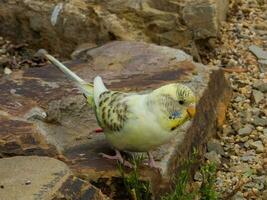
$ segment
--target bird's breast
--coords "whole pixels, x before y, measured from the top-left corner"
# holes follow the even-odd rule
[[[107,140],[116,148],[120,150],[134,151],[139,152],[143,152],[148,151],[157,147],[165,143],[171,139],[174,135],[173,133],[163,130],[161,126],[156,122],[155,117],[145,114],[143,115],[139,114],[138,116],[128,121],[127,122],[122,130],[118,132],[107,132],[106,135]]]

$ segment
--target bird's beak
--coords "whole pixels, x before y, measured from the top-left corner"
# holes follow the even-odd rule
[[[187,112],[190,118],[193,118],[195,116],[196,112],[196,105],[194,104],[190,104],[187,109]]]

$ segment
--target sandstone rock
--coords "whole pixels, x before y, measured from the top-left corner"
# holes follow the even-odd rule
[[[257,104],[262,100],[264,99],[264,95],[261,91],[255,90],[254,89],[252,93],[253,97],[253,98],[256,104]]]
[[[244,155],[240,157],[240,160],[246,162],[251,162],[255,160],[255,155]]]
[[[266,175],[262,175],[260,176],[254,176],[252,177],[255,182],[259,184],[263,185],[267,183],[267,179]]]
[[[258,23],[254,25],[255,29],[264,30],[266,31],[267,30],[267,26],[266,23]]]
[[[231,126],[224,126],[222,132],[223,130],[223,135],[227,136],[228,135],[234,132],[234,131]]]
[[[73,199],[86,199],[103,200],[105,199],[101,192],[89,184],[82,180],[74,177],[67,165],[60,161],[48,157],[26,156],[27,157],[22,156],[20,157],[4,158],[0,160],[0,199],[11,200],[17,199],[24,200],[29,200],[38,199],[42,200]]]
[[[194,176],[194,180],[197,181],[203,181],[203,177],[201,173],[198,171],[197,171]]]
[[[218,30],[219,22],[225,20],[228,7],[228,2],[227,0],[225,1],[214,1],[216,3],[211,3],[212,1],[190,1],[187,6],[184,7],[182,12],[184,21],[191,31],[193,31],[195,39],[204,39],[210,37],[216,37],[218,33]]]
[[[211,140],[213,141],[209,141],[207,144],[207,147],[209,152],[211,151],[215,151],[216,153],[220,155],[224,155],[224,150],[222,146],[219,141],[215,140]]]
[[[211,162],[217,164],[215,165],[219,165],[221,163],[220,156],[214,151],[210,151],[212,152],[209,152],[205,154],[205,158],[209,160]]]
[[[256,141],[252,143],[251,142],[251,147],[256,149],[256,152],[260,153],[264,152],[264,147],[262,142],[260,141]]]
[[[238,130],[238,134],[241,136],[245,136],[249,135],[252,131],[253,130],[253,126],[249,124],[246,124],[244,127]]]
[[[258,60],[259,65],[261,73],[262,72],[263,73],[267,72],[267,60]]]
[[[6,52],[6,49],[1,48],[0,51],[0,55],[3,54],[7,53]]]
[[[253,84],[254,89],[255,88],[264,93],[267,93],[267,82],[259,81]]]
[[[256,126],[264,126],[262,127],[267,126],[267,118],[261,117],[257,117],[253,118],[253,119],[252,123]]]
[[[5,67],[4,70],[4,74],[8,75],[12,73],[12,70],[7,67]]]
[[[231,95],[231,91],[227,82],[224,77],[223,71],[215,67],[209,67],[193,62],[191,57],[179,50],[140,42],[111,42],[99,48],[94,48],[86,52],[87,61],[78,61],[64,63],[87,81],[92,81],[96,75],[101,75],[108,88],[125,91],[147,91],[172,82],[181,82],[192,88],[199,100],[195,119],[179,129],[179,133],[176,139],[153,152],[162,170],[161,174],[145,167],[140,173],[150,181],[155,195],[169,188],[171,178],[190,154],[193,146],[201,152],[204,148],[208,136],[216,133],[217,125],[218,104],[223,104],[226,109]],[[66,78],[62,73],[52,66],[47,66],[40,68],[31,68],[24,72],[15,72],[10,75],[10,79],[1,79],[0,88],[2,93],[0,105],[0,123],[5,124],[8,131],[3,138],[0,133],[0,141],[14,140],[13,136],[22,135],[23,131],[39,139],[31,145],[36,148],[51,146],[59,151],[63,153],[74,173],[87,179],[97,181],[100,177],[108,180],[114,177],[119,176],[115,162],[101,158],[98,153],[102,152],[113,154],[103,135],[94,131],[98,126],[92,109],[87,106],[84,98]],[[12,126],[13,120],[23,120],[22,126]],[[8,153],[10,148],[4,147],[0,151]],[[17,105],[16,110],[9,105]],[[220,109],[220,114],[226,110]],[[11,120],[9,124],[4,122]],[[24,142],[16,142],[20,145]]]
[[[264,190],[262,193],[262,199],[267,199],[267,190]]]
[[[80,45],[72,52],[71,57],[72,60],[81,60],[86,58],[86,52],[89,50],[97,47],[96,44],[90,43],[85,43]]]
[[[19,119],[15,117],[11,117],[4,111],[4,107],[9,105],[9,107],[5,107],[11,112],[15,109],[24,105],[19,103],[13,105],[11,102],[4,104],[1,100],[0,108],[0,127],[1,125],[0,134],[0,157],[12,156],[17,155],[37,155],[56,156],[58,153],[55,147],[51,145],[46,142],[46,138],[42,136],[36,125],[29,121],[28,122],[22,119]],[[2,95],[2,100],[5,101],[6,95]],[[26,105],[24,104],[25,107],[22,109],[26,109]],[[18,101],[14,100],[14,104]],[[16,111],[12,113],[16,115]],[[30,106],[30,104],[27,105]]]
[[[251,45],[250,47],[249,45],[249,49],[258,59],[259,60],[267,60],[267,52],[265,51],[261,48],[255,45]]]
[[[1,56],[3,57],[0,57],[0,67],[2,72],[2,68],[6,68],[4,67],[8,65],[10,60],[5,56]]]
[[[259,116],[259,115],[261,111],[259,108],[254,107],[251,109],[251,113],[255,116]]]
[[[231,199],[232,200],[245,200],[245,199],[242,192],[238,191]]]
[[[152,42],[163,45],[179,47],[190,47],[194,40],[199,38],[204,39],[217,36],[221,21],[225,20],[228,6],[228,0],[206,0],[196,3],[193,1],[173,1],[169,0],[161,1],[155,0],[137,1],[127,0],[119,1],[115,0],[107,1],[99,1],[95,2],[79,0],[63,2],[40,0],[19,1],[16,5],[13,0],[8,0],[0,3],[0,20],[1,26],[0,35],[10,36],[15,39],[25,40],[39,49],[40,47],[53,50],[58,53],[67,56],[74,50],[76,46],[83,43],[102,44],[112,40],[124,40]],[[18,22],[21,26],[17,26]]]
[[[243,162],[242,161],[239,165],[235,165],[230,168],[230,171],[236,173],[241,173],[243,174],[249,171],[251,171],[251,170],[248,164]],[[253,158],[246,156],[242,156],[240,160],[245,161],[245,162],[253,160]]]

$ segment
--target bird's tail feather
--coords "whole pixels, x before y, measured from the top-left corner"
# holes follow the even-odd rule
[[[88,98],[88,102],[91,103],[91,99],[92,101],[94,95],[94,91],[93,84],[89,83],[86,82],[69,69],[60,62],[55,58],[51,55],[46,52],[46,51],[42,49],[37,52],[37,56],[42,56],[46,58],[54,65],[64,73],[70,80],[74,81],[74,82],[83,94]]]

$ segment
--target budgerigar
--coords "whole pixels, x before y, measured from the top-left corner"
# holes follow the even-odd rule
[[[62,71],[75,83],[87,99],[87,102],[93,107],[98,124],[103,130],[108,141],[115,149],[117,155],[113,156],[102,154],[105,158],[116,159],[125,164],[130,163],[123,160],[120,151],[143,152],[147,152],[150,166],[155,168],[155,163],[152,155],[150,151],[171,140],[177,133],[177,128],[195,115],[196,109],[196,97],[190,88],[184,85],[178,83],[174,83],[163,86],[147,94],[127,93],[108,90],[99,76],[95,77],[93,84],[88,83],[83,80],[44,50],[39,50],[39,54],[44,56]]]

